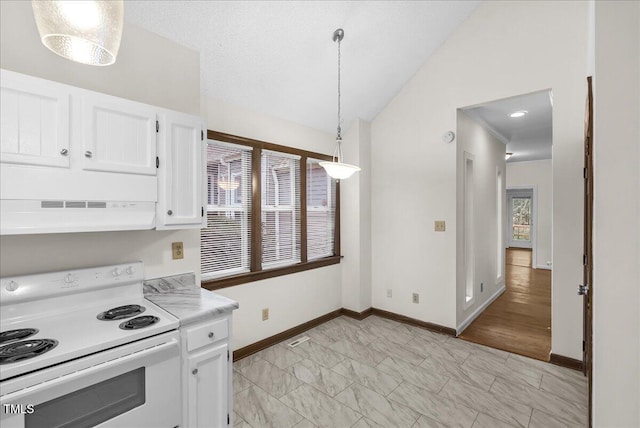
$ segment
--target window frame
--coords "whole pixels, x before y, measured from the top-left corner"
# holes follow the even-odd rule
[[[207,139],[252,147],[251,176],[252,180],[251,193],[251,254],[250,271],[210,279],[202,281],[202,287],[209,290],[214,290],[275,277],[332,265],[339,264],[342,257],[340,253],[340,182],[336,179],[335,202],[334,235],[334,255],[309,261],[307,251],[307,158],[331,161],[333,156],[243,137],[211,130],[207,130]],[[262,223],[262,192],[261,163],[262,150],[300,156],[300,177],[299,182],[300,190],[300,262],[289,265],[263,268],[262,263],[262,234],[254,231],[261,231]]]

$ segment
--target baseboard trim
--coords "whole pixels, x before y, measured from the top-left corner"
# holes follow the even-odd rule
[[[456,330],[452,328],[443,326],[409,317],[391,312],[375,308],[371,308],[371,314],[403,323],[419,327],[436,332],[452,336],[456,336]]]
[[[496,292],[480,306],[465,319],[456,329],[457,333],[456,335],[460,335],[485,309],[506,291],[506,286],[503,284]]]
[[[358,312],[343,308],[342,307],[341,313],[345,316],[358,320],[362,320],[366,318],[372,314],[372,308],[369,308],[361,312]]]
[[[550,267],[546,265],[538,265],[534,268],[537,269],[548,270],[552,270],[552,267]]]
[[[580,371],[584,371],[584,366],[583,361],[560,355],[551,353],[549,362],[553,364],[575,370]]]
[[[342,315],[359,320],[362,320],[371,315],[375,315],[403,323],[419,327],[436,332],[453,336],[457,335],[455,329],[424,321],[387,311],[375,308],[369,308],[361,312],[357,312],[349,309],[341,308],[272,336],[266,338],[254,343],[233,351],[233,362],[237,361],[283,341],[298,335],[312,328],[338,317]]]
[[[233,351],[233,362],[249,356],[273,345],[298,335],[310,329],[337,317],[343,314],[343,309],[338,309],[289,329],[277,334],[266,338],[254,343]]]

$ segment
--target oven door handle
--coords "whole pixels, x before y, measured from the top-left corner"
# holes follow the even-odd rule
[[[90,376],[121,365],[129,363],[133,363],[138,360],[148,360],[148,358],[170,350],[174,348],[176,356],[180,355],[179,341],[172,337],[168,342],[148,348],[120,357],[68,374],[4,395],[1,398],[3,403],[19,401],[23,397],[28,396],[33,392],[45,389],[55,388],[78,379],[85,376]],[[105,376],[106,379],[113,376]]]

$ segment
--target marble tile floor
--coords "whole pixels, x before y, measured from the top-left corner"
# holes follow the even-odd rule
[[[484,427],[565,428],[587,426],[587,380],[579,372],[447,336],[375,316],[360,321],[345,317],[336,318],[304,333],[310,340],[294,348],[287,346],[295,337],[234,363],[234,427],[250,428],[325,427],[335,428],[398,427]]]

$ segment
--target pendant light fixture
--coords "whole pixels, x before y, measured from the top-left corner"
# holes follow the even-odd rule
[[[344,33],[343,29],[337,29],[333,34],[333,41],[338,43],[338,121],[336,142],[337,146],[334,152],[333,160],[320,162],[319,165],[324,168],[329,176],[336,179],[344,179],[348,178],[356,172],[360,171],[362,169],[357,166],[343,163],[341,127],[341,78],[341,66],[340,62],[341,58],[341,54],[340,50],[341,42],[344,37]]]
[[[55,0],[32,0],[32,6],[36,23],[40,34],[42,43],[53,52],[67,59],[88,65],[105,66],[115,63],[120,45],[123,27],[124,4],[122,0],[71,1]]]
[[[232,180],[222,179],[218,181],[218,186],[222,189],[226,191],[235,190],[239,188],[240,184],[238,181]]]

